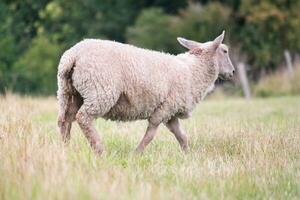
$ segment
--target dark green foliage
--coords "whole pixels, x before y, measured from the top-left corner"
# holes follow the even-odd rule
[[[261,71],[274,70],[283,62],[283,52],[286,48],[293,54],[299,53],[300,47],[300,1],[282,0],[196,0],[192,1],[182,0],[175,1],[169,0],[88,0],[84,1],[80,0],[67,1],[63,0],[2,0],[0,6],[0,94],[6,89],[21,92],[49,94],[54,94],[56,86],[55,75],[60,55],[63,51],[84,38],[105,38],[125,42],[152,49],[174,53],[184,52],[183,48],[177,43],[176,37],[180,36],[203,42],[213,39],[225,29],[227,33],[226,38],[232,49],[238,49],[247,63],[251,65],[251,75],[258,75]]]
[[[177,22],[174,26],[174,28],[176,24],[178,34],[191,39],[201,42],[205,42],[213,39],[217,36],[224,30],[229,31],[230,17],[231,10],[227,7],[219,3],[210,3],[205,6],[201,6],[201,4],[191,4],[187,9],[183,10],[180,14]]]
[[[35,37],[37,33],[36,28],[36,23],[39,19],[38,12],[46,5],[47,1],[23,0],[16,1],[0,1],[0,22],[1,20],[0,29],[0,92],[2,92],[6,89],[14,89],[15,87],[14,83],[18,82],[18,79],[13,68],[14,63],[18,60],[20,56],[24,53],[31,44],[31,40]]]
[[[134,26],[129,28],[127,32],[127,36],[128,42],[138,46],[141,46],[146,48],[158,50],[163,51],[167,51],[173,53],[178,53],[179,46],[176,41],[176,33],[172,29],[172,17],[164,13],[162,9],[158,8],[151,8],[143,11],[136,21]]]
[[[169,15],[163,12],[163,10],[158,8],[152,8],[144,10],[138,17],[134,26],[128,28],[127,35],[128,42],[137,45],[147,48],[165,51],[172,53],[178,53],[182,50],[175,37],[181,36],[202,42],[212,39],[222,32],[222,30],[227,29],[229,23],[230,9],[221,5],[220,3],[213,3],[206,6],[202,6],[199,4],[190,4],[185,10],[181,10],[178,16]]]
[[[59,60],[61,52],[61,47],[57,44],[49,40],[48,37],[42,36],[37,36],[32,42],[32,43],[28,49],[15,63],[13,67],[15,72],[14,74],[16,78],[17,82],[14,83],[14,87],[19,91],[25,93],[33,92],[34,93],[48,94],[50,93],[54,94],[56,90],[56,74],[57,64]]]
[[[299,11],[300,7],[299,1],[288,1],[278,0],[272,1],[268,0],[262,1],[257,1],[245,0],[240,3],[239,14],[243,21],[242,25],[236,27],[236,32],[239,32],[236,38],[238,41],[242,41],[242,50],[247,53],[249,60],[255,69],[258,70],[262,68],[275,68],[282,60],[284,49],[289,49],[295,52],[300,50],[300,46],[299,44],[300,38],[296,36],[299,35],[300,19],[300,15]]]

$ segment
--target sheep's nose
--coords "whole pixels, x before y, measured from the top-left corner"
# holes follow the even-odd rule
[[[232,73],[233,75],[235,72],[235,70],[233,70]]]
[[[233,71],[232,73],[228,73],[227,76],[228,79],[232,79],[233,77]]]

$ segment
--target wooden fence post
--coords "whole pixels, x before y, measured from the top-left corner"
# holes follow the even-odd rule
[[[293,75],[294,71],[293,69],[291,56],[289,51],[288,50],[284,50],[284,54],[287,66],[288,72],[288,74],[291,78]]]
[[[252,98],[251,97],[250,89],[248,80],[246,72],[245,65],[244,63],[240,62],[237,66],[239,78],[241,82],[245,98],[248,99]]]

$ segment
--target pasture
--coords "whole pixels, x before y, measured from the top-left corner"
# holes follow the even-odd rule
[[[300,96],[249,100],[237,99],[212,99],[200,103],[190,119],[182,121],[188,134],[190,148],[187,154],[182,153],[176,139],[164,126],[160,127],[157,135],[146,149],[144,155],[135,155],[134,150],[143,136],[147,124],[143,121],[124,123],[119,123],[97,119],[96,126],[105,144],[105,153],[99,158],[94,155],[77,124],[73,123],[71,143],[67,146],[62,143],[56,125],[57,107],[55,98],[23,97],[12,95],[0,98],[0,199],[300,199]]]

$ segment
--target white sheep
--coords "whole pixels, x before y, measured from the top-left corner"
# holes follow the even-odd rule
[[[145,135],[137,148],[137,152],[142,152],[146,146],[153,138],[159,125],[163,122],[175,136],[181,146],[182,150],[186,151],[188,146],[186,135],[180,125],[178,118],[188,118],[198,102],[203,99],[212,88],[218,76],[226,80],[233,76],[234,68],[229,58],[227,45],[222,44],[224,32],[214,40],[206,43],[201,43],[181,38],[177,38],[180,44],[190,50],[186,53],[175,55],[139,48],[131,45],[105,40],[87,39],[78,43],[63,54],[58,67],[58,90],[59,112],[58,123],[64,142],[69,141],[72,122],[76,119],[92,148],[100,155],[103,150],[103,146],[95,128],[92,123],[95,118],[100,117],[112,120],[125,121],[147,119],[149,123]]]

